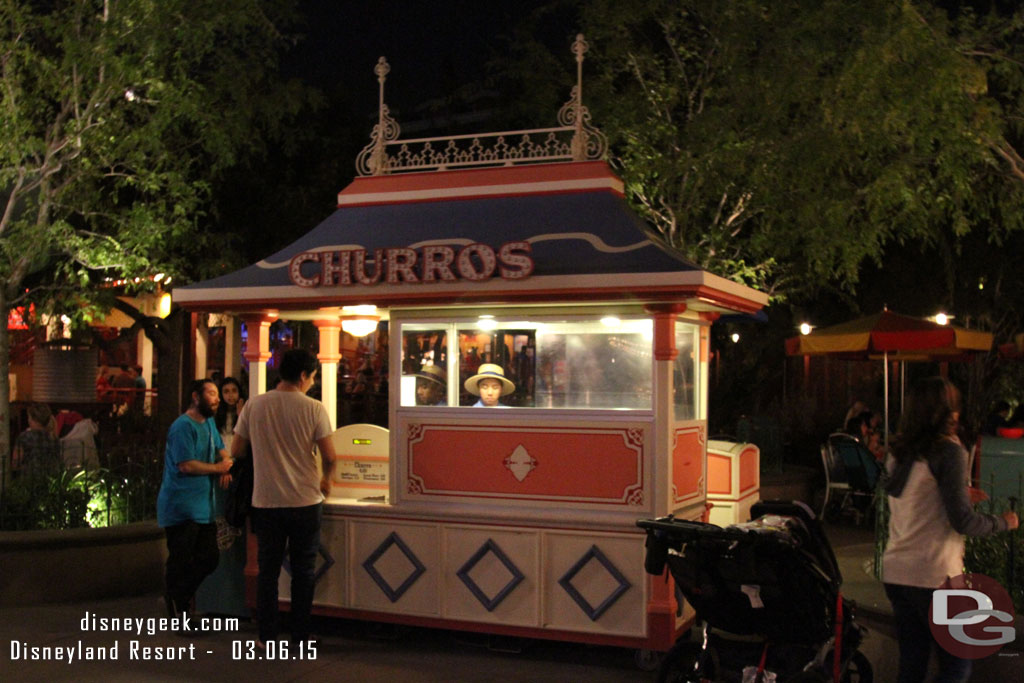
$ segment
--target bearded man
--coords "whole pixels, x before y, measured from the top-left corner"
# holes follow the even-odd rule
[[[157,504],[159,526],[165,529],[168,552],[165,577],[166,585],[165,599],[170,616],[175,617],[190,611],[194,595],[202,581],[216,569],[219,559],[214,516],[214,482],[229,472],[232,462],[213,419],[219,403],[219,391],[211,379],[200,379],[190,385],[191,401],[188,409],[170,427],[166,443],[164,473]]]

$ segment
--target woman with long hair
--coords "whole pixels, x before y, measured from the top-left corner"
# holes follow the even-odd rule
[[[901,431],[887,464],[890,477],[886,487],[890,512],[888,545],[883,557],[883,579],[887,596],[892,604],[899,646],[899,683],[924,681],[931,651],[935,650],[938,656],[941,681],[966,681],[970,676],[972,660],[958,658],[935,643],[929,624],[929,610],[933,592],[949,578],[963,574],[964,535],[981,536],[1018,527],[1017,514],[1007,511],[1000,516],[977,513],[973,510],[968,497],[967,453],[957,436],[961,393],[945,378],[933,377],[919,382],[912,388],[901,423]]]
[[[215,417],[215,423],[226,447],[230,449],[231,438],[240,413],[245,403],[240,383],[234,377],[225,377],[220,384],[220,402]]]

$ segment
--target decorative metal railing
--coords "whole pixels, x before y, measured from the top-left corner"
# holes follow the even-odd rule
[[[361,177],[403,172],[493,166],[503,166],[597,159],[603,157],[608,145],[605,136],[592,125],[589,110],[582,104],[582,62],[588,46],[580,33],[571,47],[577,63],[577,83],[572,89],[570,99],[558,113],[558,127],[493,133],[399,140],[400,128],[384,101],[384,86],[390,67],[384,57],[380,58],[374,70],[379,82],[379,108],[378,121],[371,134],[371,141],[357,157],[356,168]]]

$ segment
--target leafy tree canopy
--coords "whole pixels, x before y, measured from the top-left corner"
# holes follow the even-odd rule
[[[276,81],[277,55],[290,39],[279,29],[290,21],[290,2],[283,0],[61,0],[46,3],[0,0],[0,265],[0,286],[7,307],[31,295],[48,308],[83,315],[81,304],[94,296],[97,275],[113,278],[159,273],[197,273],[207,252],[220,246],[213,237],[196,231],[209,201],[209,188],[219,173],[236,165],[278,129],[279,122],[302,101],[296,86]]]
[[[536,38],[552,19],[574,14],[591,47],[584,68],[584,98],[609,141],[631,200],[673,246],[709,270],[763,288],[779,298],[805,293],[824,284],[852,290],[865,262],[879,263],[887,243],[945,244],[955,254],[963,237],[980,233],[989,243],[999,243],[1023,228],[1020,208],[1024,194],[1021,117],[1024,82],[1024,11],[1014,4],[872,0],[782,0],[766,3],[755,0],[594,0],[586,2],[554,2],[532,15],[513,39],[509,72],[522,75],[523,101],[549,112],[551,91],[532,89],[530,78],[564,60],[566,35],[550,50]]]
[[[285,31],[294,22],[293,0],[0,0],[0,314],[30,299],[41,312],[62,312],[83,323],[99,308],[115,304],[134,316],[161,353],[161,411],[175,413],[180,343],[175,344],[175,327],[113,301],[114,289],[97,286],[105,280],[133,279],[161,272],[180,279],[205,275],[225,259],[226,238],[210,228],[211,189],[226,171],[239,168],[282,132],[283,123],[309,100],[304,88],[278,78],[278,56],[293,40]],[[9,342],[6,325],[0,327],[0,413],[6,414]],[[0,459],[9,454],[9,424],[0,421]]]

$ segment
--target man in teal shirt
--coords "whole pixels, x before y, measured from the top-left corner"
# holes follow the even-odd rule
[[[165,601],[172,617],[190,611],[193,597],[203,579],[215,570],[219,559],[214,518],[214,481],[228,473],[232,463],[213,419],[219,403],[219,391],[209,378],[194,381],[191,387],[191,405],[172,425],[167,436],[163,479],[157,502],[158,523],[165,530],[168,552],[165,577],[166,585]]]

